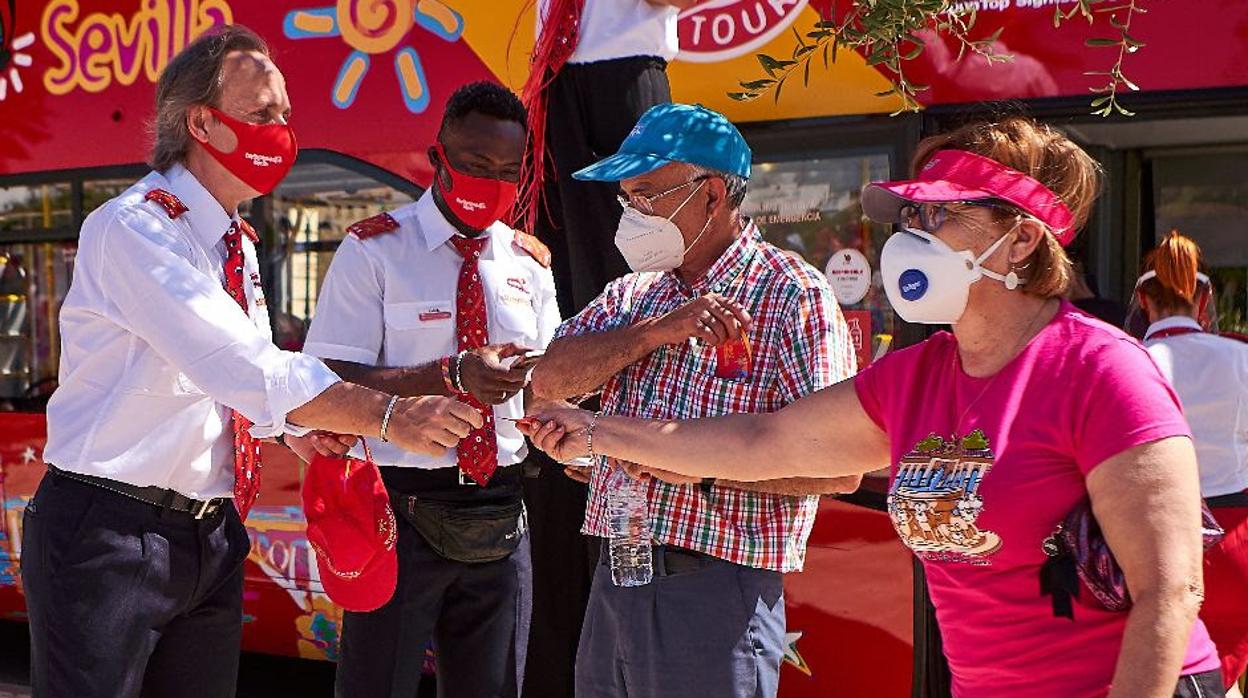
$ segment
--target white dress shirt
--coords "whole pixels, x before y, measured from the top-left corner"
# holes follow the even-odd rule
[[[457,281],[463,260],[450,241],[457,233],[437,207],[428,191],[418,201],[391,212],[400,229],[364,239],[349,235],[337,250],[322,286],[304,351],[323,358],[390,367],[407,367],[427,364],[458,353],[455,335]],[[482,234],[490,237],[478,263],[487,307],[489,344],[513,342],[534,349],[545,348],[561,323],[552,273],[514,243],[517,232],[497,221]],[[519,463],[527,453],[522,435],[506,417],[517,418],[524,416],[523,394],[494,407],[499,465]],[[436,468],[456,467],[455,449],[435,457],[406,452],[390,444],[372,443],[372,453],[378,465]],[[354,455],[363,457],[358,446]]]
[[[44,460],[60,468],[137,485],[166,487],[198,500],[233,495],[233,438],[226,406],[234,408],[256,424],[251,433],[259,439],[301,430],[286,423],[286,415],[340,380],[320,360],[274,347],[253,244],[244,236],[244,275],[250,318],[224,289],[226,251],[223,239],[232,219],[209,193],[184,167],[176,166],[163,174],[154,172],[88,216],[82,226],[72,282],[60,314],[62,350],[58,388],[47,405],[48,437]],[[160,204],[144,198],[151,189],[165,189],[189,209],[174,220]]]
[[[656,56],[670,61],[679,53],[678,24],[679,11],[675,7],[653,5],[645,0],[586,0],[581,18],[577,45],[568,63],[587,63],[642,56]],[[538,36],[550,1],[541,0],[538,13]]]
[[[1152,324],[1146,333],[1145,346],[1178,394],[1193,435],[1199,466],[1202,496],[1209,497],[1244,491],[1248,486],[1248,344],[1200,331],[1159,338],[1151,337],[1162,330],[1178,328],[1201,329],[1200,324],[1190,317],[1169,317]]]

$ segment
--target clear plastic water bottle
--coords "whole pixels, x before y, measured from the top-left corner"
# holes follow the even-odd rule
[[[640,586],[651,583],[653,576],[651,533],[648,517],[647,490],[646,483],[635,480],[627,475],[622,468],[617,466],[611,470],[607,484],[607,512],[610,530],[608,542],[612,580],[616,586],[627,587]]]

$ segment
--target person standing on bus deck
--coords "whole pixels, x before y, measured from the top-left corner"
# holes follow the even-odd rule
[[[399,580],[394,598],[374,612],[345,612],[337,675],[337,695],[346,698],[408,697],[417,695],[425,646],[433,638],[440,694],[462,698],[516,698],[521,684],[531,607],[531,567],[521,499],[521,463],[528,450],[513,421],[524,416],[527,374],[532,365],[518,361],[526,350],[545,347],[560,323],[548,250],[533,237],[498,221],[512,206],[526,138],[524,107],[510,90],[490,81],[463,86],[448,99],[437,141],[427,152],[435,171],[433,184],[417,202],[354,224],[334,258],[321,290],[305,350],[322,358],[344,378],[398,395],[455,395],[480,409],[485,422],[454,451],[433,457],[382,445],[372,451],[401,519],[398,540]]]
[[[271,191],[288,171],[296,154],[285,84],[261,37],[238,25],[214,31],[194,41],[170,61],[157,84],[156,138],[150,174],[88,216],[82,226],[73,279],[59,317],[63,343],[59,386],[48,406],[47,473],[26,508],[23,521],[22,570],[31,637],[33,695],[40,698],[227,697],[235,695],[242,624],[243,563],[250,549],[243,521],[259,490],[261,471],[258,440],[313,428],[392,441],[406,450],[441,453],[483,422],[470,406],[445,397],[403,398],[343,381],[315,357],[280,350],[273,345],[261,288],[251,227],[236,214],[239,203]],[[318,438],[313,445],[322,452],[344,452],[351,438]]]
[[[1229,690],[1243,674],[1248,663],[1248,344],[1204,331],[1198,319],[1204,315],[1213,293],[1209,277],[1199,272],[1201,251],[1194,241],[1174,231],[1150,253],[1136,288],[1137,300],[1151,323],[1143,340],[1148,351],[1179,396],[1192,431],[1200,477],[1201,494],[1226,534],[1217,545],[1204,553],[1205,597],[1200,614],[1220,655],[1223,683]]]
[[[763,241],[756,225],[740,213],[752,162],[750,147],[725,116],[698,106],[667,104],[647,110],[617,153],[575,174],[590,181],[620,181],[625,209],[614,241],[635,271],[611,283],[591,305],[563,325],[533,374],[533,392],[549,402],[600,390],[605,413],[673,419],[736,413],[774,412],[805,395],[852,376],[857,365],[848,332],[826,278],[815,269]],[[853,491],[861,478],[797,479],[755,483],[648,476],[644,468],[627,464],[629,474],[647,479],[648,517],[654,543],[654,581],[634,589],[614,586],[605,548],[596,569],[576,660],[575,681],[577,698],[671,697],[762,698],[777,694],[785,628],[783,573],[801,570],[820,494]],[[590,492],[583,532],[604,542],[608,534],[607,485],[614,465],[600,459],[590,469]],[[731,347],[744,347],[744,361],[729,361]]]

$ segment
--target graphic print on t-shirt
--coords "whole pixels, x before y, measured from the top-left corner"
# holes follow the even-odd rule
[[[945,439],[933,433],[921,441],[901,460],[887,500],[890,517],[901,539],[923,560],[990,565],[988,557],[1001,548],[1001,536],[976,526],[984,505],[978,493],[981,483],[993,465],[994,455],[984,433],[977,429],[961,438]]]

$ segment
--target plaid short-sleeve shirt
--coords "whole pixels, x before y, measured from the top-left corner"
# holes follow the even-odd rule
[[[603,387],[602,402],[604,413],[655,419],[688,419],[738,413],[771,413],[807,394],[853,376],[857,362],[845,324],[825,277],[799,258],[762,241],[752,222],[699,281],[690,286],[673,273],[633,273],[613,281],[591,305],[561,327],[557,336],[603,333],[668,313],[704,293],[715,292],[739,302],[753,317],[750,340],[753,353],[750,377],[738,380],[715,377],[715,349],[691,342],[662,347],[614,376]],[[724,487],[678,486],[651,479],[648,491],[650,523],[655,541],[706,553],[737,564],[786,572],[802,569],[808,537],[817,511],[818,497],[764,494]],[[605,485],[610,468],[603,459],[593,467],[583,533],[604,538],[608,532]]]

